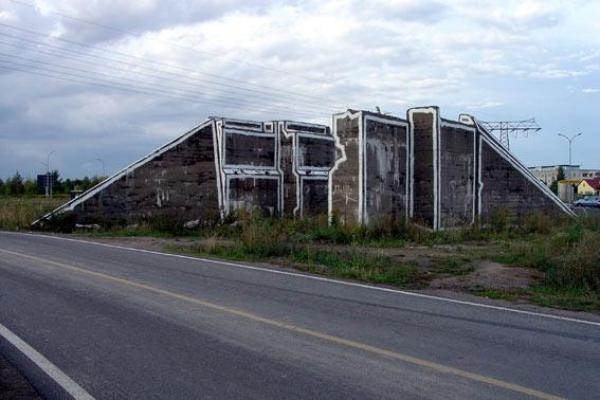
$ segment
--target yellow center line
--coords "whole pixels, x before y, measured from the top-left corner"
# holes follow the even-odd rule
[[[207,301],[118,277],[77,267],[72,265],[49,260],[26,254],[0,249],[0,252],[32,260],[41,263],[80,273],[125,285],[134,288],[141,289],[232,315],[278,328],[300,334],[321,339],[325,341],[398,360],[442,373],[451,375],[523,394],[532,397],[547,400],[556,400],[564,398],[558,396],[516,384],[479,374],[433,362],[397,352],[328,334],[260,316],[256,314],[234,308],[213,303]]]

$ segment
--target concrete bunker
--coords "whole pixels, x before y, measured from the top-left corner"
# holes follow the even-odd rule
[[[300,217],[327,214],[349,224],[375,224],[384,220],[400,224],[412,221],[428,229],[437,230],[468,226],[489,219],[498,208],[505,208],[516,217],[535,212],[573,215],[570,209],[541,182],[470,115],[462,114],[457,121],[441,118],[438,107],[432,106],[408,109],[405,119],[385,114],[354,110],[332,115],[332,130],[327,126],[293,121],[252,121],[214,117],[120,171],[108,179],[35,222],[39,226],[67,217],[72,224],[131,224],[161,218],[173,223],[199,225],[217,222],[236,210],[260,210],[264,215]]]

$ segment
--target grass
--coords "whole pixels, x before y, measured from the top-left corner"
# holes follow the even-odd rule
[[[529,288],[527,294],[531,302],[540,306],[570,310],[593,312],[600,312],[600,292],[577,288],[560,288],[544,286]]]
[[[55,197],[51,198],[41,197],[16,197],[0,196],[0,229],[11,230],[18,230],[29,229],[32,222],[41,216],[51,211],[67,201],[68,199],[64,197]]]
[[[518,300],[522,296],[522,292],[516,291],[512,291],[492,289],[478,289],[470,292],[479,296],[497,300],[514,301]]]
[[[401,263],[383,255],[373,254],[365,248],[355,248],[350,251],[316,247],[311,245],[269,240],[266,236],[242,235],[242,240],[224,243],[214,238],[204,240],[192,247],[168,246],[168,250],[187,254],[222,258],[240,261],[259,261],[274,262],[290,266],[313,273],[374,283],[387,284],[405,287],[416,287],[420,281],[416,268],[412,265]]]
[[[324,217],[308,219],[276,219],[247,214],[233,217],[219,225],[184,231],[184,235],[198,237],[201,243],[190,251],[200,255],[239,260],[276,262],[294,266],[311,272],[375,283],[415,287],[423,286],[426,280],[439,276],[466,276],[474,270],[471,258],[478,257],[509,265],[539,270],[544,274],[544,279],[535,288],[510,292],[483,290],[478,293],[488,297],[512,300],[519,298],[541,305],[578,310],[597,310],[600,303],[600,259],[597,247],[600,242],[600,216],[571,219],[553,219],[537,215],[528,216],[517,223],[510,222],[506,214],[498,211],[486,226],[433,232],[411,225],[395,225],[386,221],[364,227],[329,224]],[[419,273],[414,265],[383,255],[383,250],[416,245],[425,246],[449,245],[450,256],[432,258],[433,264],[425,278]],[[182,235],[175,229],[158,229],[150,224],[131,230],[93,233],[97,235],[147,236],[161,237]],[[481,248],[477,251],[465,250],[465,244]]]
[[[492,299],[496,299],[514,302],[518,300],[524,300],[540,306],[575,311],[600,312],[600,292],[596,292],[578,288],[559,288],[543,285],[522,289],[503,290],[491,289],[477,289],[470,292],[476,295]]]

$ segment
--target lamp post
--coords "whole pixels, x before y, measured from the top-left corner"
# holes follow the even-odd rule
[[[569,143],[569,165],[571,165],[572,161],[572,143],[575,138],[582,135],[582,132],[581,132],[569,137],[561,133],[558,133],[558,136],[560,136],[566,139]]]
[[[47,170],[46,179],[46,197],[52,197],[52,184],[50,176],[50,159],[51,155],[55,153],[55,150],[51,150],[47,155],[47,162],[45,163],[41,162],[46,166]]]

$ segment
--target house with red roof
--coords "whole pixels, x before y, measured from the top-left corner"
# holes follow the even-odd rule
[[[594,178],[592,179],[583,179],[579,184],[577,188],[577,194],[582,196],[591,195],[600,195],[600,178]]]

